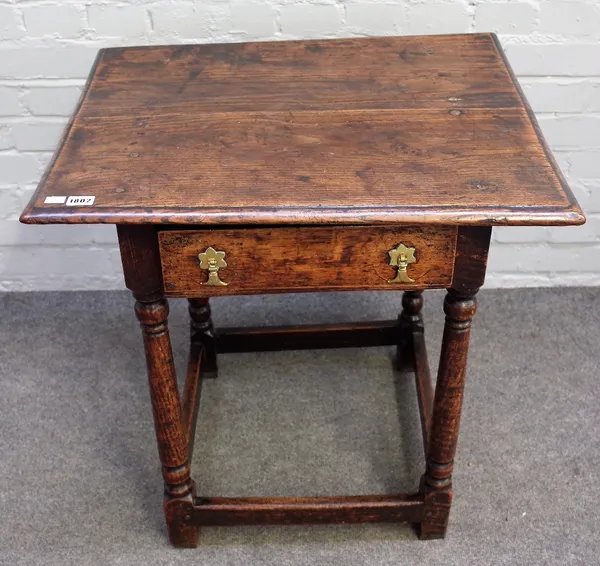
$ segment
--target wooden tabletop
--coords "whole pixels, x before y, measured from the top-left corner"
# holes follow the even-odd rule
[[[31,223],[321,224],[394,224],[551,225],[584,223],[584,218],[544,142],[534,118],[508,66],[496,37],[490,34],[400,37],[209,45],[114,48],[100,51],[79,105],[55,155],[21,221]],[[92,205],[79,206],[82,202],[67,197],[94,197]]]

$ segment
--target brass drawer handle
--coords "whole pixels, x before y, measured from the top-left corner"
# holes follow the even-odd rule
[[[388,283],[412,283],[415,281],[409,277],[407,273],[407,269],[408,265],[416,262],[415,253],[415,247],[407,247],[403,244],[400,244],[395,248],[387,252],[390,257],[389,265],[397,267],[398,270],[395,278],[388,280]]]
[[[227,264],[224,259],[225,255],[225,251],[218,251],[211,247],[209,247],[203,252],[198,254],[198,258],[200,263],[200,268],[208,270],[208,278],[206,282],[201,283],[202,285],[211,286],[227,286],[228,284],[220,279],[218,273],[219,269],[227,267]]]
[[[204,252],[198,254],[201,269],[208,269],[208,280],[201,285],[212,286],[226,286],[229,284],[219,279],[219,269],[227,267],[224,251],[218,251],[209,246]],[[395,278],[388,280],[388,283],[412,283],[415,281],[409,277],[407,273],[407,269],[408,265],[416,262],[415,253],[415,248],[407,247],[403,244],[400,244],[395,248],[387,252],[390,257],[390,265],[398,268]]]

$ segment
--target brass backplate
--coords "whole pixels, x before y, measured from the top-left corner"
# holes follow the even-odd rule
[[[227,267],[227,264],[224,259],[225,255],[225,251],[218,251],[211,247],[209,247],[203,252],[198,254],[198,258],[202,269],[208,270],[208,277],[207,281],[202,283],[203,285],[210,286],[226,286],[229,284],[219,279],[219,269]]]
[[[414,283],[414,280],[409,277],[407,273],[407,266],[417,261],[415,255],[416,249],[413,247],[408,247],[401,243],[395,248],[387,252],[390,257],[390,265],[398,268],[398,270],[395,278],[388,280],[388,283]]]

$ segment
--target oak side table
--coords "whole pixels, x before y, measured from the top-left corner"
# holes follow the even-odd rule
[[[200,525],[217,525],[411,521],[423,539],[445,536],[452,497],[452,470],[457,442],[470,328],[476,307],[475,295],[484,281],[491,230],[494,225],[576,225],[586,221],[551,155],[494,34],[464,35],[101,49],[81,100],[36,193],[20,219],[26,223],[116,223],[126,284],[136,298],[135,311],[142,327],[156,435],[165,485],[164,508],[170,541],[178,547],[196,547]],[[202,378],[217,376],[217,353],[378,345],[397,345],[399,365],[414,369],[426,462],[418,493],[304,498],[231,498],[196,496],[190,465]],[[367,323],[298,327],[213,329],[208,298],[225,295],[363,289],[404,291],[399,320]],[[447,288],[444,310],[446,318],[437,383],[432,387],[421,318],[423,289]],[[167,322],[167,296],[188,298],[191,321],[191,347],[183,394],[179,397]]]

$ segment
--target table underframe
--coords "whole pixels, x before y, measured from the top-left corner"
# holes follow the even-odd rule
[[[170,541],[177,547],[197,547],[199,527],[206,526],[405,522],[414,524],[421,539],[445,537],[452,499],[452,474],[462,404],[471,322],[476,310],[476,293],[483,282],[491,228],[460,228],[453,283],[444,300],[445,325],[435,390],[432,384],[421,313],[423,303],[422,290],[404,291],[402,301],[403,310],[396,321],[279,327],[213,329],[208,298],[188,298],[191,323],[191,345],[183,393],[179,394],[167,321],[169,310],[162,283],[156,228],[119,225],[119,238],[126,282],[136,298],[136,312],[142,328],[156,435],[165,486],[164,510]],[[394,344],[397,348],[397,367],[414,371],[425,456],[424,471],[418,492],[380,495],[319,497],[277,497],[231,498],[198,496],[190,472],[202,380],[217,376],[217,355],[223,353],[325,348],[379,346]]]

